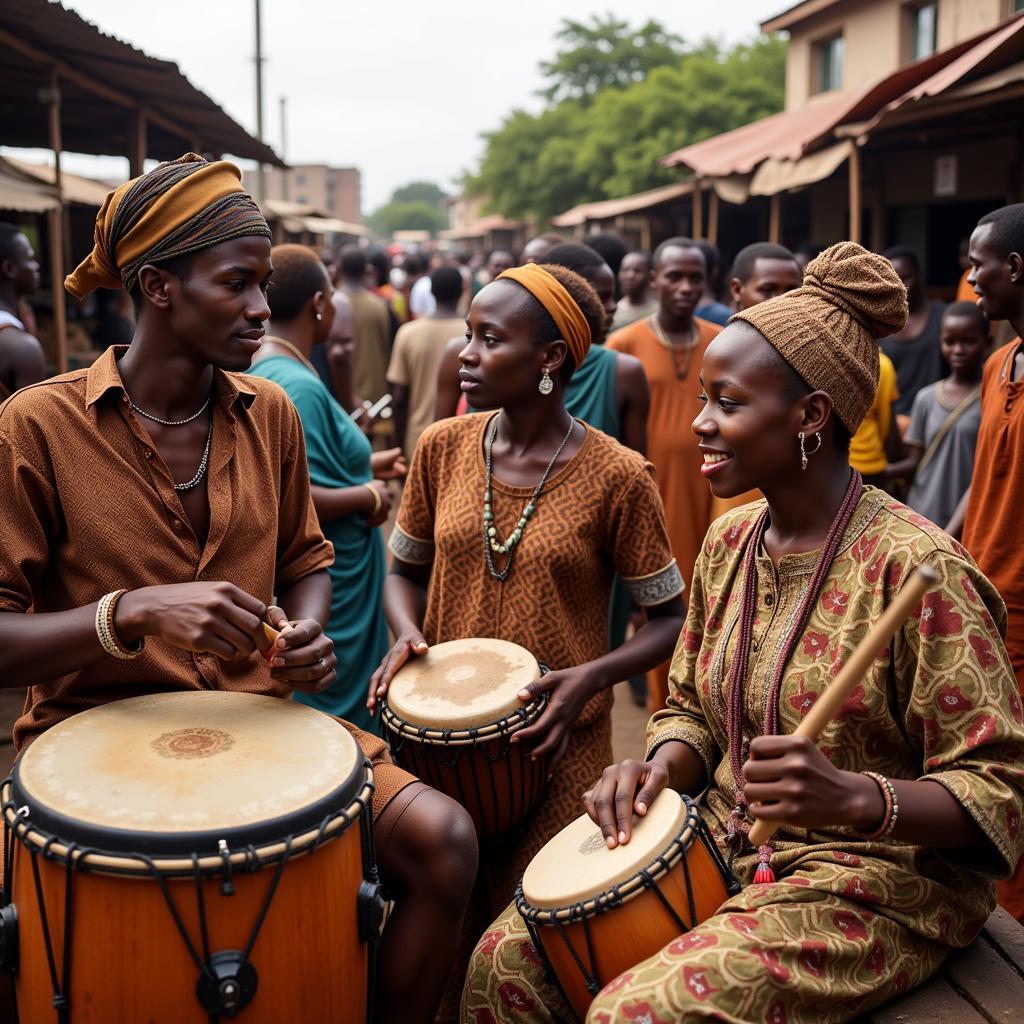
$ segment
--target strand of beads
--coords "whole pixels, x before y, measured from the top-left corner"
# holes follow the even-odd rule
[[[499,538],[493,515],[492,464],[492,449],[497,430],[498,416],[495,416],[485,438],[484,448],[486,472],[486,481],[483,514],[483,535],[485,560],[490,577],[503,583],[511,571],[515,551],[521,541],[527,526],[535,511],[538,498],[559,456],[567,444],[575,425],[575,420],[570,419],[569,429],[548,464],[510,535],[503,543]],[[508,555],[508,559],[501,571],[495,569],[492,554]]]

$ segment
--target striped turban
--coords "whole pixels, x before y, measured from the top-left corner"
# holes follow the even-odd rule
[[[191,152],[176,160],[166,162],[108,194],[97,216],[92,253],[65,279],[65,288],[79,299],[99,287],[132,291],[137,283],[139,270],[146,264],[155,264],[204,249],[228,240],[245,236],[273,236],[257,204],[242,188],[239,168],[227,161],[210,162]]]

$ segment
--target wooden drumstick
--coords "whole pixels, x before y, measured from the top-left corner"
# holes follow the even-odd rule
[[[820,734],[837,713],[887,644],[910,616],[928,589],[938,581],[938,574],[932,566],[920,565],[893,601],[853,651],[834,680],[817,699],[794,733],[816,742]],[[764,820],[756,820],[750,830],[748,839],[755,848],[769,841],[780,826]]]
[[[261,649],[261,652],[268,661],[274,656],[275,646],[275,642],[280,635],[279,631],[265,622],[261,623],[266,642],[266,646]]]

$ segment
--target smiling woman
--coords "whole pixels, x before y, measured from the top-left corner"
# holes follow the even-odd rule
[[[592,1003],[587,1020],[777,1020],[840,1023],[926,979],[952,948],[972,942],[995,903],[995,877],[1010,874],[1022,850],[1024,718],[1003,642],[1006,610],[994,588],[957,544],[931,523],[860,480],[846,459],[848,440],[873,400],[879,362],[875,338],[900,328],[906,317],[905,290],[885,259],[843,242],[809,263],[803,287],[744,311],[709,344],[703,362],[704,407],[694,421],[711,487],[723,497],[757,486],[767,499],[728,513],[712,525],[697,561],[685,628],[671,665],[669,702],[649,724],[647,758],[608,766],[583,797],[610,848],[630,841],[634,821],[666,786],[701,798],[701,814],[744,887],[698,926],[608,982]],[[532,1024],[570,1017],[563,1001],[530,952],[525,922],[511,906],[477,947],[467,978],[462,1019]],[[919,563],[933,567],[939,582],[870,668],[816,746],[793,732]],[[753,848],[747,838],[754,819],[779,829],[776,843]],[[514,1013],[502,995],[513,986],[519,995]]]
[[[470,637],[495,637],[523,646],[553,671],[519,693],[524,702],[544,692],[550,700],[539,721],[515,734],[536,758],[549,756],[555,764],[546,794],[520,839],[481,852],[483,883],[463,929],[466,954],[496,912],[506,905],[523,870],[536,851],[579,812],[579,792],[610,757],[611,686],[668,658],[681,624],[683,582],[671,553],[652,467],[638,454],[568,415],[563,404],[565,384],[603,327],[604,309],[586,281],[564,267],[529,265],[508,272],[482,290],[472,302],[466,342],[460,354],[462,388],[475,408],[489,411],[437,422],[422,435],[414,456],[391,544],[395,559],[385,587],[385,607],[397,641],[372,680],[368,703],[375,709],[400,666],[436,643]],[[615,571],[647,614],[647,621],[625,645],[608,654],[608,604]],[[453,972],[443,1019],[455,1014],[465,962]]]

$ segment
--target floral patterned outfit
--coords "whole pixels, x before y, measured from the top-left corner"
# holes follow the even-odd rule
[[[772,860],[776,883],[751,886],[758,855],[747,845],[732,865],[744,888],[712,917],[605,986],[591,1007],[587,1022],[638,1021],[661,1024],[707,1020],[780,1024],[845,1021],[930,977],[950,950],[971,943],[994,905],[995,879],[1010,873],[1021,851],[1024,715],[1003,643],[1006,611],[997,593],[958,544],[933,525],[873,487],[864,490],[783,680],[779,713],[782,733],[792,732],[917,564],[929,563],[941,577],[819,739],[821,751],[842,771],[874,770],[896,779],[926,779],[946,787],[971,815],[988,841],[964,850],[933,850],[891,840],[868,842],[846,828],[780,831]],[[665,740],[683,740],[701,756],[712,779],[701,812],[720,843],[736,796],[728,758],[725,695],[741,600],[741,548],[764,503],[731,511],[712,526],[697,563],[686,624],[673,660],[669,704],[652,718],[648,731],[649,755]],[[521,918],[510,907],[477,945],[464,992],[462,1021],[483,1024],[572,1020],[565,1003],[543,974]],[[773,662],[813,573],[817,552],[786,555],[776,564],[761,550],[756,561],[758,605],[744,706],[744,737],[759,734]]]
[[[683,592],[683,580],[673,559],[652,466],[640,455],[590,426],[576,455],[546,482],[518,548],[510,576],[502,583],[489,576],[483,553],[482,516],[485,487],[483,436],[493,414],[475,414],[438,421],[424,432],[417,446],[389,547],[405,563],[432,565],[423,635],[429,644],[470,637],[494,637],[517,643],[553,670],[574,667],[603,656],[608,650],[608,608],[613,576],[617,572],[639,606],[657,605]],[[447,1001],[454,1017],[467,957],[486,926],[509,901],[526,866],[540,848],[578,814],[580,793],[611,759],[611,690],[605,690],[585,704],[573,729],[567,749],[539,807],[521,837],[481,851],[480,877],[464,926],[465,953]],[[494,477],[492,507],[499,536],[507,537],[534,488],[510,486]]]

